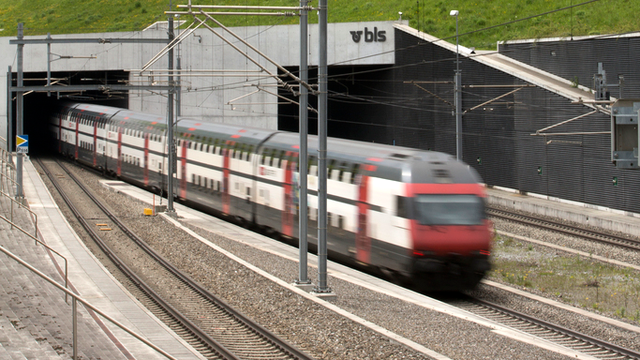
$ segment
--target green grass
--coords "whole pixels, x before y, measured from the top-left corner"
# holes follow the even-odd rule
[[[569,304],[591,310],[597,310],[604,313],[640,323],[640,279],[636,270],[606,264],[583,256],[563,254],[541,247],[524,243],[498,235],[492,252],[494,269],[489,273],[489,279],[539,291],[548,295],[553,296]]]
[[[400,10],[404,20],[409,20],[411,26],[442,38],[450,38],[450,42],[455,42],[456,27],[454,18],[448,15],[451,9],[459,9],[459,40],[461,45],[483,49],[494,49],[499,40],[607,34],[617,34],[640,30],[634,15],[640,12],[640,2],[635,0],[602,0],[568,10],[558,12],[485,30],[484,29],[581,3],[581,0],[493,0],[489,1],[465,0],[328,0],[330,22],[345,22],[397,20]],[[158,20],[167,20],[164,11],[171,9],[167,0],[0,0],[0,36],[16,36],[18,22],[25,23],[25,35],[63,34],[141,30]],[[299,20],[294,17],[218,16],[219,20],[228,26],[240,26],[264,24],[296,24]],[[295,6],[300,3],[295,0],[193,0],[192,4],[208,4],[258,5],[273,6],[278,5]],[[173,10],[177,4],[187,4],[187,0],[173,0]],[[316,12],[310,12],[310,22],[317,22]],[[315,7],[319,2],[315,0],[310,3]]]

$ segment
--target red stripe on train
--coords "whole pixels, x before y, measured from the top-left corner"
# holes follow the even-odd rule
[[[356,240],[356,259],[361,262],[368,263],[370,262],[371,252],[371,240],[367,233],[368,215],[369,206],[368,201],[369,176],[365,175],[360,175],[358,181],[358,199],[357,206],[358,210]]]

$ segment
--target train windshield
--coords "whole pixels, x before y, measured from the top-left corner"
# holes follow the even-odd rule
[[[446,194],[422,194],[415,197],[415,219],[422,225],[480,225],[485,217],[484,200],[476,195]]]

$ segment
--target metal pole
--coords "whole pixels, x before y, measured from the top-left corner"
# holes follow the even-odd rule
[[[77,353],[77,302],[75,297],[73,297],[72,300],[72,326],[73,348],[73,354],[72,359],[76,360],[77,358],[78,360]]]
[[[456,121],[456,156],[457,160],[462,161],[462,107],[462,103],[461,99],[462,95],[461,90],[461,73],[457,72],[455,75],[455,83],[456,89],[455,93]]]
[[[47,41],[47,86],[51,86],[51,43]],[[51,39],[50,33],[47,33],[47,40]],[[48,91],[46,96],[50,97],[52,93]]]
[[[327,132],[328,88],[327,77],[328,73],[327,62],[327,24],[328,20],[327,7],[327,0],[319,0],[318,12],[319,32],[319,56],[318,79],[319,91],[318,106],[318,189],[318,283],[314,292],[321,294],[326,293],[331,293],[331,289],[327,285],[327,173]]]
[[[179,43],[176,48],[177,48],[177,59],[176,68],[177,72],[176,89],[176,106],[175,108],[176,118],[181,116],[181,43]],[[177,17],[179,20],[179,15]],[[180,23],[177,24],[180,26]]]
[[[168,91],[167,131],[168,153],[167,185],[167,198],[168,202],[167,211],[168,214],[174,214],[175,212],[173,205],[174,195],[174,178],[176,158],[174,135],[174,131],[173,131],[175,123],[174,116],[174,89]],[[168,25],[169,29],[168,30],[169,42],[173,41],[174,37],[173,26],[173,18],[169,16]],[[168,70],[171,75],[173,72],[173,47],[168,53]],[[173,76],[168,77],[169,86],[173,86]]]
[[[458,14],[456,14],[456,62],[455,85],[455,101],[456,123],[456,156],[457,160],[462,161],[462,106],[461,79],[461,75],[459,67],[459,42],[458,33]]]
[[[308,206],[307,202],[308,186],[307,182],[308,166],[308,145],[307,141],[308,129],[308,90],[302,83],[308,83],[308,11],[304,8],[308,5],[308,0],[300,0],[300,7],[304,9],[300,13],[300,75],[299,123],[300,152],[299,161],[299,192],[300,196],[299,203],[299,276],[295,283],[302,285],[311,283],[308,278],[307,268],[308,264],[307,260],[308,246]]]
[[[8,156],[8,160],[13,167],[13,156],[12,154],[14,150],[13,147],[13,105],[12,107],[13,102],[12,98],[14,93],[11,91],[12,83],[12,70],[11,66],[8,66],[7,79],[7,130],[6,143]]]
[[[20,199],[23,198],[23,158],[22,154],[16,154],[17,157],[16,162],[16,180],[17,184],[16,195],[16,199]],[[23,135],[23,119],[24,115],[23,98],[23,91],[17,91],[17,122],[16,135]],[[17,87],[23,87],[23,54],[24,44],[18,44],[17,63]],[[18,40],[23,40],[23,23],[18,23]]]

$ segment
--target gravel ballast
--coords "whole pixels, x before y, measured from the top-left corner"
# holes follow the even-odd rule
[[[107,200],[110,207],[153,248],[207,288],[247,315],[318,359],[416,359],[429,357],[405,346],[272,282],[212,249],[160,217],[142,216],[142,209],[148,205],[109,190],[100,185],[98,177],[91,172],[75,169],[75,173],[101,197]],[[329,276],[329,285],[338,296],[331,303],[351,313],[434,351],[455,359],[497,359],[530,358],[560,359],[566,356],[500,335],[483,326],[422,307],[379,292],[369,290]],[[579,331],[598,334],[605,339],[629,339],[628,343],[635,341],[631,334],[610,329],[570,312],[555,310],[534,301],[481,285],[474,294],[491,298],[498,303],[506,303],[515,310],[549,317]],[[291,282],[298,276],[298,263],[251,247],[195,227],[190,228],[218,246],[284,281]],[[315,281],[316,269],[309,268],[310,280]]]

